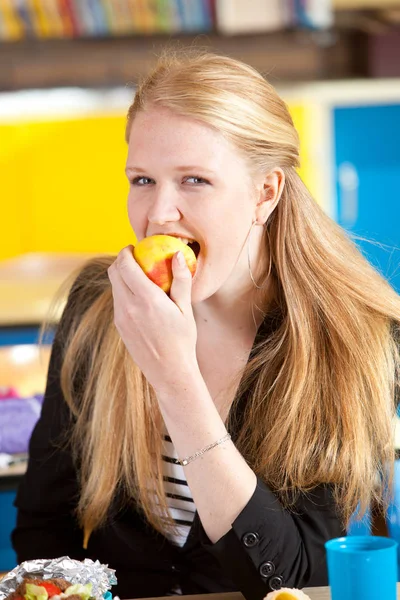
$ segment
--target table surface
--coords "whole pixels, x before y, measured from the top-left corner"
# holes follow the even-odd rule
[[[245,600],[241,593],[229,593],[227,594],[211,594],[197,595],[183,596],[184,600]],[[321,587],[317,588],[305,588],[303,591],[309,596],[311,600],[330,600],[330,593],[328,587]],[[398,588],[397,593],[398,600],[400,600],[400,584],[398,584]],[[149,598],[148,600],[163,600],[160,598]]]

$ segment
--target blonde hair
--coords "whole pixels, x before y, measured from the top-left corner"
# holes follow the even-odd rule
[[[394,459],[392,423],[399,357],[394,337],[399,325],[400,299],[392,288],[369,264],[343,230],[328,217],[310,195],[296,171],[299,160],[299,140],[287,107],[271,85],[253,68],[230,58],[202,52],[188,55],[169,53],[163,56],[138,89],[127,119],[127,138],[136,113],[158,105],[216,128],[246,157],[252,169],[266,172],[275,165],[284,169],[286,181],[282,197],[268,224],[272,270],[276,293],[274,303],[280,315],[279,324],[268,338],[261,341],[253,358],[246,364],[236,397],[247,394],[244,416],[236,444],[256,474],[269,484],[287,507],[294,493],[305,492],[322,483],[331,483],[344,524],[361,502],[361,514],[372,500],[382,501],[382,491],[376,488],[377,474],[384,472]],[[134,500],[154,528],[166,534],[173,529],[163,485],[161,448],[163,424],[154,391],[131,359],[114,326],[112,294],[106,271],[114,257],[102,257],[87,265],[70,293],[68,322],[64,316],[58,336],[63,346],[62,389],[76,419],[72,439],[80,465],[81,493],[78,510],[81,523],[88,532],[99,526],[105,519],[117,490],[122,490],[127,501]],[[154,510],[156,499],[160,513]]]

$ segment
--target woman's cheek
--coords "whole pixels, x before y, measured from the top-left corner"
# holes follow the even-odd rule
[[[128,204],[127,208],[128,216],[129,221],[132,228],[135,232],[138,238],[140,239],[145,236],[145,233],[147,229],[147,222],[146,215],[141,213],[139,206],[128,198]]]

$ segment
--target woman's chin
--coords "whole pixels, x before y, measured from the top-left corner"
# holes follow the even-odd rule
[[[198,277],[197,279],[193,279],[191,299],[192,306],[208,300],[214,296],[220,289],[220,285],[214,281],[207,280],[203,273],[203,276]]]
[[[193,279],[191,298],[192,305],[198,304],[208,299],[213,295],[213,291],[210,290],[203,278]]]
[[[207,297],[207,296],[204,289],[202,291],[201,286],[201,282],[193,282],[191,297],[191,301],[192,305],[198,304],[208,298]]]

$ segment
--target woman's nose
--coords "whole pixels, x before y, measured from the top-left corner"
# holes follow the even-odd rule
[[[154,191],[153,201],[148,214],[148,221],[153,224],[157,224],[161,225],[167,222],[171,222],[179,220],[181,217],[177,204],[177,200],[176,195],[172,190],[159,188],[160,189]]]

